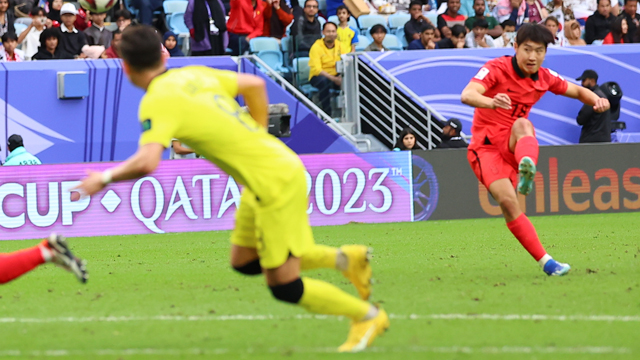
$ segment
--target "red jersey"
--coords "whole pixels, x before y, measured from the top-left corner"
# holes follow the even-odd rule
[[[514,121],[521,117],[527,118],[532,107],[548,90],[557,95],[562,95],[566,93],[569,84],[554,71],[540,67],[539,71],[527,78],[517,65],[515,56],[505,56],[488,61],[471,80],[480,84],[486,89],[485,96],[492,98],[499,93],[507,94],[511,100],[511,110],[498,108],[494,109],[479,108],[475,109],[472,127],[472,138],[471,147],[482,145],[487,137],[491,140],[501,138],[509,135]]]

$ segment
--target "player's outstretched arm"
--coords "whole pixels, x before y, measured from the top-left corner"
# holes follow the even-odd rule
[[[118,166],[101,172],[88,171],[88,176],[81,180],[81,184],[74,188],[84,196],[90,196],[100,191],[108,184],[112,182],[120,181],[138,178],[153,172],[157,167],[162,157],[162,153],[164,150],[164,146],[157,143],[150,143],[141,146],[135,154]]]
[[[565,92],[564,96],[580,100],[583,103],[590,106],[593,106],[593,110],[598,113],[604,112],[610,108],[610,104],[607,98],[601,98],[591,90],[571,83],[568,83],[567,91]]]
[[[256,122],[266,128],[268,127],[268,104],[269,104],[265,81],[259,77],[247,74],[237,74],[238,88],[238,94],[242,95],[251,115]]]
[[[493,99],[483,95],[486,91],[485,87],[481,84],[472,81],[467,84],[461,95],[461,102],[472,107],[494,109],[496,108],[511,109],[511,101],[507,94],[496,94]]]

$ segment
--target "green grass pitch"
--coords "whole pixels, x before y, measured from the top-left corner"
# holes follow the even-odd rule
[[[622,214],[543,217],[532,219],[550,255],[574,267],[568,277],[548,278],[507,230],[502,219],[380,224],[358,224],[313,228],[317,243],[332,245],[362,243],[373,247],[374,291],[372,301],[379,302],[392,315],[391,329],[364,353],[350,355],[333,353],[346,338],[349,322],[341,318],[308,316],[302,309],[273,301],[262,277],[247,277],[234,273],[228,265],[229,232],[192,233],[69,239],[73,250],[89,261],[90,280],[82,286],[73,276],[49,264],[0,288],[0,358],[119,359],[541,359],[640,359],[640,219],[637,213]],[[327,280],[354,294],[355,290],[334,270],[309,271],[304,275]],[[0,252],[12,251],[37,243],[33,241],[0,241]]]

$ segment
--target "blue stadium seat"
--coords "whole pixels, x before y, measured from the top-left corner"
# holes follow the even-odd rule
[[[169,22],[170,16],[174,13],[183,12],[183,14],[186,10],[188,3],[188,1],[180,0],[167,0],[163,2],[163,8],[166,15],[166,19],[168,24]]]
[[[437,27],[437,19],[438,15],[431,12],[430,12],[425,15],[425,16],[430,20],[434,27]]]
[[[176,34],[189,34],[189,30],[186,25],[184,21],[184,12],[176,12],[171,15],[169,19],[169,29]]]
[[[384,46],[390,50],[395,51],[402,51],[403,49],[401,42],[398,38],[398,37],[393,34],[387,34],[382,42]]]
[[[356,51],[364,51],[367,46],[371,43],[371,41],[368,37],[362,36],[360,38],[359,36],[359,41],[356,45]]]
[[[24,31],[28,28],[28,26],[24,24],[20,23],[14,23],[15,33],[18,36]]]
[[[350,27],[351,27],[356,30],[358,30],[359,29],[358,24],[356,20],[353,16],[350,16],[348,23]],[[337,25],[339,25],[339,20],[337,15],[333,15],[328,18],[329,23],[330,22],[332,22],[336,24]]]
[[[391,31],[395,31],[394,30],[402,27],[411,19],[411,15],[407,14],[399,13],[395,13],[397,14],[393,14],[388,17],[388,26]]]
[[[322,28],[327,21],[328,20],[326,20],[322,17],[318,16],[317,18],[320,24],[321,30]]]
[[[294,71],[298,89],[302,92],[308,97],[311,98],[312,95],[318,91],[318,90],[309,83],[309,74],[310,70],[308,57],[301,57],[299,58],[293,59],[293,71]]]
[[[289,70],[283,66],[283,54],[278,50],[262,50],[257,53],[256,56],[266,63],[271,69],[282,74],[290,72]]]
[[[358,19],[358,24],[359,22],[361,34],[367,35],[370,28],[377,24],[383,25],[386,29],[387,23],[386,18],[380,15],[361,15]]]
[[[396,29],[395,34],[396,36],[400,41],[403,48],[406,49],[408,48],[408,43],[406,39],[404,28],[405,27],[400,27]]]
[[[280,46],[278,43],[277,39],[269,37],[257,37],[249,40],[250,50],[251,53],[257,53],[261,51],[275,51],[280,52]]]

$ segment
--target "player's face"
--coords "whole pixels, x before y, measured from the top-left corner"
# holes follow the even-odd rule
[[[419,5],[415,5],[411,7],[410,12],[411,15],[413,19],[418,19],[421,15],[422,17],[422,7]]]
[[[413,149],[413,148],[415,145],[415,139],[414,135],[410,134],[408,134],[404,136],[403,141],[404,146],[408,149]]]
[[[481,16],[483,15],[485,11],[485,7],[484,0],[476,0],[474,3],[473,7],[476,16]]]
[[[636,13],[637,11],[637,1],[631,0],[627,0],[626,4],[624,5],[624,9],[627,14],[633,17]]]
[[[337,14],[338,18],[341,23],[343,22],[347,22],[349,18],[349,14],[347,10],[346,9],[342,9],[337,12]]]
[[[516,51],[516,58],[518,66],[526,75],[532,75],[536,73],[544,60],[546,53],[546,49],[544,44],[536,43],[528,40],[521,44],[513,44]]]
[[[449,0],[447,2],[449,12],[456,13],[459,11],[461,5],[460,4],[460,0]]]
[[[609,0],[601,0],[598,6],[598,12],[606,18],[608,18],[610,14],[611,8],[611,4]]]

